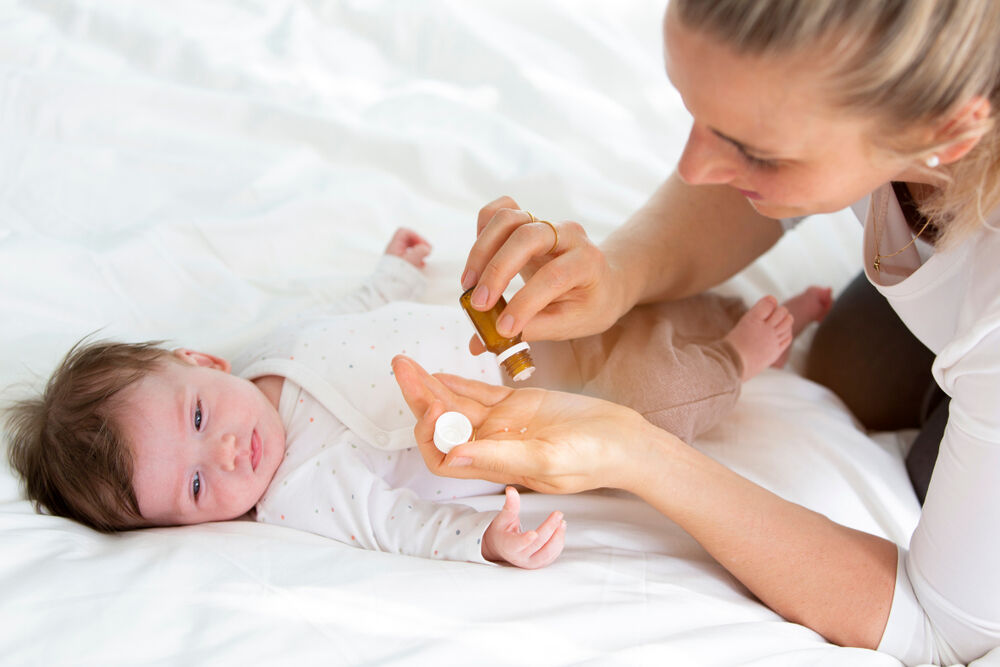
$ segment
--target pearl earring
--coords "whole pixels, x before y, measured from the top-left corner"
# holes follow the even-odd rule
[[[937,154],[933,154],[925,159],[925,163],[927,167],[932,169],[940,165],[940,159]]]

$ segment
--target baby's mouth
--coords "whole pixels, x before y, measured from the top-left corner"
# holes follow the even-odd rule
[[[257,468],[262,456],[262,442],[258,433],[255,429],[252,434],[251,443],[250,461],[253,470],[256,471]]]

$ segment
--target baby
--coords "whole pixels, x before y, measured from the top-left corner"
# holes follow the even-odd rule
[[[503,380],[492,355],[471,356],[464,350],[472,326],[458,308],[408,302],[423,288],[422,266],[431,246],[413,231],[397,230],[371,280],[349,297],[302,315],[231,363],[214,355],[183,348],[169,351],[153,343],[80,343],[72,349],[51,378],[42,396],[17,403],[8,416],[9,460],[25,481],[28,497],[53,514],[69,517],[104,531],[235,519],[252,512],[257,520],[309,531],[361,547],[441,559],[509,563],[526,569],[547,566],[562,553],[566,527],[561,513],[553,512],[534,531],[520,529],[518,491],[508,486],[502,510],[479,512],[451,500],[500,492],[504,487],[483,481],[439,478],[427,471],[413,438],[413,419],[393,379],[390,362],[396,354],[407,354],[425,367],[499,383]],[[806,321],[823,316],[826,293],[812,288],[782,307],[767,297],[748,311],[733,301],[708,296],[667,307],[638,308],[619,322],[643,330],[640,343],[627,328],[572,342],[535,345],[538,382],[555,387],[575,387],[621,402],[658,405],[656,399],[634,387],[647,379],[630,358],[676,343],[705,351],[698,355],[655,352],[640,365],[673,359],[659,369],[663,375],[722,377],[733,402],[742,379],[781,359],[793,335],[792,310]],[[657,380],[664,401],[683,401],[643,412],[668,427],[702,429],[720,417],[719,388],[711,382],[697,382],[694,395],[678,382]],[[667,313],[686,317],[695,313],[699,324],[725,325],[724,337],[694,343],[663,335]]]

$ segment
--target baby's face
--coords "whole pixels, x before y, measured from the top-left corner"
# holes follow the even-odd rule
[[[234,519],[248,512],[262,496],[285,455],[285,431],[276,408],[277,396],[268,397],[253,382],[230,375],[228,362],[211,356],[180,349],[171,361],[127,389],[118,419],[134,454],[133,485],[142,517],[158,525],[180,525]]]

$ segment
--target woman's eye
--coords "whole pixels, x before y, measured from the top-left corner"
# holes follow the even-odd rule
[[[201,426],[202,422],[202,410],[201,403],[200,399],[196,402],[196,406],[194,414],[194,425],[196,430],[200,431]]]
[[[200,492],[201,485],[200,474],[196,472],[193,479],[192,484],[192,492],[196,501]]]
[[[741,151],[741,154],[751,167],[763,169],[773,169],[777,167],[777,161],[759,158]]]

